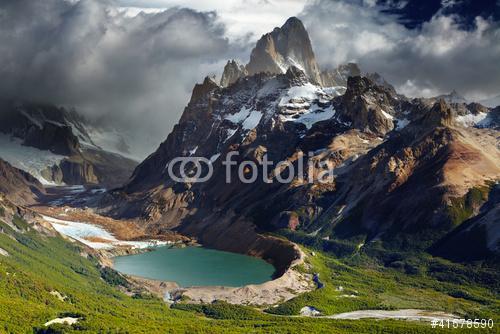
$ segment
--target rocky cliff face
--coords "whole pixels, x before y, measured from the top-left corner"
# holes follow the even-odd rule
[[[389,86],[361,76],[347,78],[346,88],[326,88],[318,84],[306,71],[291,65],[285,73],[269,71],[243,77],[227,87],[220,86],[209,79],[195,87],[192,98],[175,128],[157,150],[137,167],[130,182],[121,189],[109,194],[102,207],[110,214],[144,219],[151,230],[173,229],[199,238],[208,245],[229,250],[250,251],[250,245],[260,239],[256,231],[283,228],[302,231],[317,239],[342,239],[347,242],[363,244],[380,242],[384,247],[400,249],[426,249],[453,231],[467,218],[474,215],[487,200],[481,196],[474,203],[474,209],[461,212],[462,203],[472,190],[488,188],[500,178],[497,123],[492,110],[476,105],[461,103],[448,103],[441,99],[410,99],[398,94]],[[285,179],[291,172],[291,167],[282,167],[266,174],[272,182],[263,181],[264,172],[258,168],[256,181],[249,184],[237,179],[238,166],[231,167],[231,182],[226,182],[227,172],[222,161],[229,152],[235,154],[235,162],[250,161],[260,165],[265,154],[272,162],[285,161],[297,171],[302,156],[307,168],[291,176],[290,182],[277,183],[278,175]],[[206,157],[212,163],[214,174],[208,181],[201,183],[180,183],[173,180],[166,171],[173,158],[190,156]],[[321,182],[318,178],[326,170],[330,176]],[[266,43],[275,43],[271,32]]]
[[[347,84],[347,90],[340,100],[337,106],[342,113],[342,118],[351,123],[353,127],[362,130],[372,132],[379,135],[384,135],[394,128],[394,114],[401,109],[400,103],[397,96],[391,91],[382,86],[378,86],[371,80],[357,76],[349,78]]]
[[[311,81],[317,84],[321,84],[321,78],[319,68],[317,63],[315,57],[308,34],[301,21],[296,18],[292,17],[280,28],[276,28],[271,32],[261,37],[256,46],[252,51],[249,62],[246,67],[249,75],[265,72],[276,74],[281,74],[286,72],[288,68],[292,65],[297,67],[304,71]]]
[[[4,100],[0,102],[0,132],[7,133],[23,140],[24,145],[38,148],[38,149],[51,151],[53,153],[63,155],[70,155],[80,151],[80,145],[78,139],[73,133],[71,123],[83,129],[80,117],[74,113],[55,106],[46,104],[24,103]]]
[[[4,196],[11,201],[22,205],[31,204],[36,202],[37,197],[44,194],[43,186],[33,177],[29,174],[12,166],[4,160],[0,159],[0,196]]]

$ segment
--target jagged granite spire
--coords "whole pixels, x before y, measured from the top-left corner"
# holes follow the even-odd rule
[[[290,17],[281,28],[276,28],[270,33],[263,35],[256,45],[251,54],[250,61],[246,66],[249,76],[261,72],[268,72],[276,74],[286,73],[287,69],[292,65],[302,69],[313,83],[321,84],[321,78],[320,73],[307,31],[301,21],[295,17]]]
[[[196,84],[194,88],[193,89],[190,101],[190,103],[193,103],[205,96],[210,92],[219,87],[215,80],[215,78],[208,76],[206,76],[202,84]]]
[[[454,120],[453,116],[453,111],[450,107],[446,100],[441,98],[434,105],[422,118],[421,122],[430,128],[446,126],[452,126]]]
[[[230,60],[232,61],[228,61],[224,68],[224,70],[221,79],[220,84],[222,87],[226,87],[232,84],[242,77],[245,77],[248,73],[243,65],[242,65],[238,62],[234,60]]]

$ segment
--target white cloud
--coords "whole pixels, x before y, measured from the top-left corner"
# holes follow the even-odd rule
[[[302,11],[307,0],[203,0],[117,0],[118,4],[127,10],[130,15],[135,15],[142,10],[152,12],[157,12],[164,9],[177,6],[182,7],[192,8],[199,11],[215,11],[219,19],[227,28],[227,36],[232,40],[236,40],[245,38],[250,34],[250,40],[257,40],[261,35],[270,31],[276,26],[280,26],[291,16],[295,16]]]
[[[309,32],[320,65],[331,67],[350,61],[357,61],[365,72],[378,72],[391,82],[402,92],[412,96],[447,93],[455,89],[470,99],[476,99],[488,95],[497,95],[500,91],[500,67],[498,63],[500,56],[500,30],[497,23],[477,17],[472,30],[463,30],[456,22],[456,17],[437,15],[417,29],[409,29],[398,22],[396,17],[381,13],[378,6],[368,6],[362,1],[335,1],[319,0],[305,7],[305,11],[298,16],[303,20]]]

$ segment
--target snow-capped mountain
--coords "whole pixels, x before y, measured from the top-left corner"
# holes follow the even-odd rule
[[[119,137],[91,125],[75,111],[47,104],[3,100],[0,104],[0,157],[12,165],[33,175],[42,183],[47,185],[70,184],[103,184],[109,186],[117,186],[126,181],[136,163],[131,160],[100,146],[108,138]]]
[[[301,231],[322,238],[330,237],[371,241],[380,240],[388,247],[400,247],[391,243],[406,237],[412,238],[412,247],[426,248],[436,242],[464,220],[464,216],[456,216],[455,202],[464,201],[468,213],[473,216],[487,199],[487,195],[471,202],[467,200],[476,188],[487,194],[500,178],[500,155],[498,151],[498,112],[475,103],[467,104],[454,99],[449,104],[445,98],[410,99],[396,93],[391,85],[374,75],[370,78],[357,76],[347,78],[345,86],[327,87],[317,81],[315,67],[306,68],[303,59],[298,64],[275,63],[284,55],[310,54],[308,42],[301,54],[294,43],[286,43],[279,47],[279,54],[263,52],[282,34],[286,40],[308,40],[296,18],[286,23],[287,35],[279,27],[256,44],[247,75],[237,63],[230,62],[231,74],[222,77],[229,78],[222,86],[209,77],[194,87],[191,99],[178,123],[160,147],[136,168],[129,183],[118,191],[108,194],[102,205],[110,214],[128,217],[139,217],[148,221],[147,226],[153,231],[174,228],[185,234],[196,236],[204,244],[237,251],[241,245],[261,240],[255,232],[256,227],[266,230],[284,228]],[[227,183],[227,169],[221,163],[229,153],[234,154],[236,163],[249,160],[261,165],[264,156],[276,163],[282,161],[298,170],[299,159],[305,156],[310,167],[287,183],[265,182],[260,169],[254,183],[248,184],[236,178]],[[169,168],[176,157],[204,157],[213,165],[213,176],[204,183],[180,183],[171,178]],[[291,168],[281,167],[268,175],[272,180],[289,175]],[[325,170],[326,165],[333,178],[324,184],[314,179]],[[231,169],[232,175],[238,175],[237,165]]]

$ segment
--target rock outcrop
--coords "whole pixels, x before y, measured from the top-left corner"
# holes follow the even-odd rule
[[[23,140],[23,145],[34,147],[43,150],[47,150],[53,153],[63,155],[72,155],[80,150],[80,145],[77,137],[73,134],[71,126],[66,119],[72,119],[76,124],[80,124],[81,120],[74,114],[56,106],[46,104],[24,103],[4,100],[0,102],[0,132],[7,133]]]
[[[43,195],[45,191],[43,187],[37,179],[25,172],[12,166],[4,160],[0,159],[0,194],[2,194],[11,201],[22,205],[31,204],[35,202],[39,196]]]
[[[236,82],[239,79],[244,77],[248,75],[248,73],[245,67],[234,60],[230,60],[232,61],[228,61],[224,68],[220,83],[220,86],[225,87],[229,86]]]
[[[204,97],[210,92],[219,87],[214,78],[207,76],[204,80],[202,84],[196,84],[194,88],[193,87],[192,95],[190,101],[190,103],[194,103],[200,99]]]
[[[308,33],[299,19],[292,17],[280,28],[276,28],[271,32],[262,36],[255,48],[251,51],[250,61],[246,66],[249,75],[265,72],[276,74],[285,73],[292,64],[305,72],[312,82],[319,84],[321,83],[320,71],[312,48]]]
[[[399,103],[392,91],[377,85],[367,78],[356,76],[358,77],[349,77],[347,84],[347,89],[338,106],[343,119],[351,123],[353,127],[362,130],[367,130],[379,135],[384,135],[394,128],[395,108]]]

